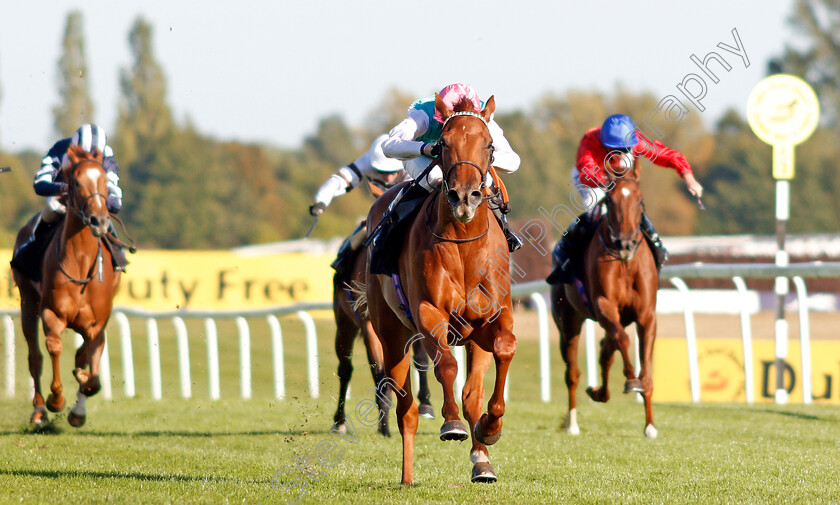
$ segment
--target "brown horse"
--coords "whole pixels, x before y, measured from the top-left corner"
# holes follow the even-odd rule
[[[108,191],[102,153],[89,154],[78,146],[67,149],[71,165],[61,173],[69,188],[64,200],[68,211],[48,246],[42,264],[42,280],[40,285],[14,271],[13,275],[20,292],[22,328],[29,348],[29,366],[35,390],[31,423],[39,425],[49,422],[40,385],[43,358],[38,343],[37,320],[41,319],[53,369],[52,392],[47,399],[46,408],[53,412],[60,412],[66,406],[59,371],[60,356],[62,349],[61,332],[68,327],[82,335],[85,343],[76,351],[74,375],[79,384],[77,402],[68,415],[68,423],[78,428],[86,422],[85,399],[100,390],[100,360],[105,342],[105,328],[111,313],[114,293],[119,283],[119,273],[114,271],[109,250],[103,244],[103,237],[109,232],[110,216],[106,204]],[[29,237],[34,219],[18,232],[16,248]]]
[[[577,351],[582,325],[586,318],[597,320],[607,333],[601,342],[600,365],[603,385],[599,388],[590,388],[586,391],[594,401],[605,402],[609,400],[608,381],[609,370],[616,350],[620,351],[624,364],[625,385],[624,392],[641,392],[644,398],[646,418],[644,433],[648,438],[656,438],[657,431],[653,424],[651,363],[656,332],[656,303],[659,278],[652,253],[639,228],[644,205],[636,172],[632,170],[626,178],[618,179],[603,200],[607,210],[584,254],[583,264],[584,272],[583,285],[589,304],[585,303],[574,284],[554,284],[551,290],[552,312],[561,335],[561,353],[567,367],[565,378],[569,396],[569,410],[565,425],[566,432],[579,434],[576,412],[576,389],[580,374]],[[641,372],[637,379],[629,355],[630,339],[624,328],[635,321],[640,338]]]
[[[460,419],[453,388],[458,366],[450,350],[452,345],[465,345],[467,353],[467,378],[462,395],[463,412],[472,433],[472,481],[495,482],[496,474],[489,461],[486,445],[492,445],[500,438],[505,407],[503,393],[507,372],[516,349],[510,293],[509,262],[505,237],[487,202],[489,191],[484,182],[491,163],[492,141],[487,125],[495,106],[492,96],[482,111],[474,111],[470,102],[463,102],[450,109],[437,96],[436,107],[444,119],[440,140],[443,181],[441,189],[428,197],[409,226],[398,261],[399,278],[405,289],[403,298],[390,276],[368,274],[366,280],[367,305],[372,323],[383,345],[387,378],[397,394],[397,419],[403,442],[402,483],[413,483],[413,447],[418,421],[418,409],[412,395],[407,348],[414,340],[421,340],[430,356],[434,356],[436,377],[443,387],[444,400],[442,411],[444,422],[440,434],[441,440],[465,440],[470,436]],[[375,202],[368,217],[368,223],[377,223],[405,184],[390,190]],[[482,414],[485,374],[494,359],[496,366],[496,380],[486,413]]]
[[[383,354],[382,347],[368,317],[354,308],[354,302],[361,293],[355,293],[352,286],[359,286],[364,283],[367,255],[362,249],[354,251],[353,266],[348,280],[337,272],[334,277],[333,308],[336,325],[335,350],[339,361],[338,374],[340,385],[337,409],[335,413],[333,429],[342,433],[346,433],[346,422],[345,405],[348,386],[353,372],[352,355],[356,336],[361,332],[375,385],[379,385],[384,377]],[[419,381],[420,415],[434,419],[433,409],[429,401],[430,394],[426,372],[428,365],[428,357],[420,342],[416,342],[413,347],[418,365]],[[385,395],[376,394],[376,401],[381,413],[378,429],[383,436],[390,436],[388,417],[390,402]]]

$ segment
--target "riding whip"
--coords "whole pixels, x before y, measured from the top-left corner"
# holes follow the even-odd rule
[[[303,238],[305,239],[309,237],[309,236],[315,228],[316,226],[318,221],[319,215],[315,215],[314,218],[313,222],[307,233],[305,234]]]

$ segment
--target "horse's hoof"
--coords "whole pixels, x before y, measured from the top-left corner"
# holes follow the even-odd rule
[[[386,426],[381,426],[378,430],[379,433],[383,436],[387,438],[391,437],[390,429]]]
[[[470,436],[461,420],[452,420],[454,421],[449,421],[443,424],[440,431],[440,439],[444,441],[451,441],[449,440],[462,441],[467,440]]]
[[[489,462],[479,462],[474,464],[472,471],[471,482],[488,483],[495,483],[497,479],[494,469]]]
[[[49,424],[49,420],[46,409],[42,406],[34,409],[30,419],[30,424],[37,426],[43,426]]]
[[[643,385],[639,379],[630,379],[625,382],[624,390],[624,394],[634,392],[643,393],[644,391]]]
[[[60,398],[60,403],[57,403],[56,396],[51,393],[48,397],[46,403],[46,407],[52,412],[57,413],[63,410],[66,404],[65,398],[62,395],[57,398]]]
[[[658,433],[657,429],[651,424],[648,424],[645,428],[644,433],[646,437],[650,439],[654,439],[657,437]]]
[[[587,395],[595,402],[605,402],[609,399],[604,394],[602,389],[589,387],[586,390]]]
[[[435,417],[433,408],[431,404],[421,404],[418,408],[418,412],[420,416],[429,419],[434,419]]]
[[[332,426],[331,431],[332,433],[345,434],[347,433],[347,428],[345,423],[339,423],[337,422]]]
[[[492,435],[486,435],[481,428],[480,420],[474,425],[474,433],[477,440],[485,445],[492,445],[496,443],[501,438],[502,430],[500,429],[496,434]]]
[[[68,415],[68,423],[72,426],[78,428],[84,425],[86,420],[86,415],[77,415],[71,410]]]

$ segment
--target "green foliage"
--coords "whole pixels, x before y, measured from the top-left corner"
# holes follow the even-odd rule
[[[63,137],[70,136],[82,123],[93,122],[94,114],[94,106],[89,94],[89,77],[85,52],[83,29],[83,18],[81,12],[73,11],[68,14],[62,43],[62,54],[58,62],[58,82],[60,101],[52,110],[55,130],[58,136]]]

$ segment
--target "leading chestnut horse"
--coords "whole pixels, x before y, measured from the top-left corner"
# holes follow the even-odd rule
[[[85,400],[100,391],[100,360],[105,342],[105,328],[111,313],[114,294],[120,279],[119,273],[114,271],[109,250],[103,243],[103,237],[108,234],[111,219],[107,206],[107,179],[101,152],[89,153],[77,146],[68,149],[69,167],[63,170],[63,178],[69,185],[65,201],[67,213],[48,246],[42,264],[42,282],[38,284],[14,270],[13,275],[20,292],[22,329],[28,345],[30,373],[34,382],[33,412],[29,421],[38,426],[49,422],[41,392],[40,379],[43,358],[39,348],[37,325],[40,316],[53,369],[51,392],[46,402],[46,408],[53,412],[60,412],[66,405],[59,370],[60,356],[62,349],[61,333],[68,327],[82,335],[85,343],[76,351],[74,375],[79,384],[76,403],[68,416],[68,422],[75,427],[83,426],[86,417]],[[34,218],[18,232],[15,249],[30,236]]]
[[[569,397],[569,410],[565,425],[566,432],[579,434],[576,411],[576,389],[580,375],[577,353],[582,324],[587,318],[596,320],[607,331],[601,345],[600,361],[602,382],[601,388],[590,388],[586,391],[594,401],[605,402],[609,400],[608,381],[609,370],[616,350],[620,352],[624,365],[623,371],[626,378],[624,393],[640,392],[644,399],[646,418],[644,433],[648,438],[656,438],[657,431],[653,424],[651,363],[656,330],[656,303],[659,278],[652,252],[639,227],[644,205],[636,171],[632,170],[625,178],[611,180],[614,184],[601,202],[606,208],[606,214],[602,216],[594,236],[586,248],[583,261],[583,286],[589,304],[584,301],[575,284],[553,284],[551,291],[552,313],[561,335],[561,353],[567,367],[565,378]],[[630,338],[624,328],[636,322],[641,360],[641,370],[638,379],[629,357]]]
[[[435,364],[435,376],[443,386],[444,402],[442,408],[443,424],[440,434],[441,440],[465,440],[472,435],[472,482],[495,482],[496,476],[486,449],[500,438],[505,407],[503,392],[508,368],[516,350],[510,293],[509,262],[505,237],[488,204],[489,191],[484,182],[492,160],[492,138],[486,125],[495,109],[494,98],[489,98],[484,109],[477,112],[467,100],[450,109],[436,96],[436,107],[444,119],[439,145],[441,149],[439,160],[443,173],[442,187],[427,198],[406,233],[398,261],[398,273],[404,292],[400,294],[392,277],[368,273],[366,280],[367,305],[372,323],[383,345],[386,372],[397,397],[397,419],[403,441],[402,484],[413,483],[413,446],[418,424],[418,408],[412,396],[407,351],[413,341],[420,339]],[[460,419],[453,391],[458,365],[450,351],[452,345],[466,346],[467,379],[462,394],[463,413],[470,427],[469,434]],[[396,196],[407,185],[403,184],[390,190],[375,202],[368,216],[368,223],[377,223]],[[496,365],[496,379],[486,412],[482,414],[485,374],[492,360]],[[503,273],[492,266],[505,264]]]

